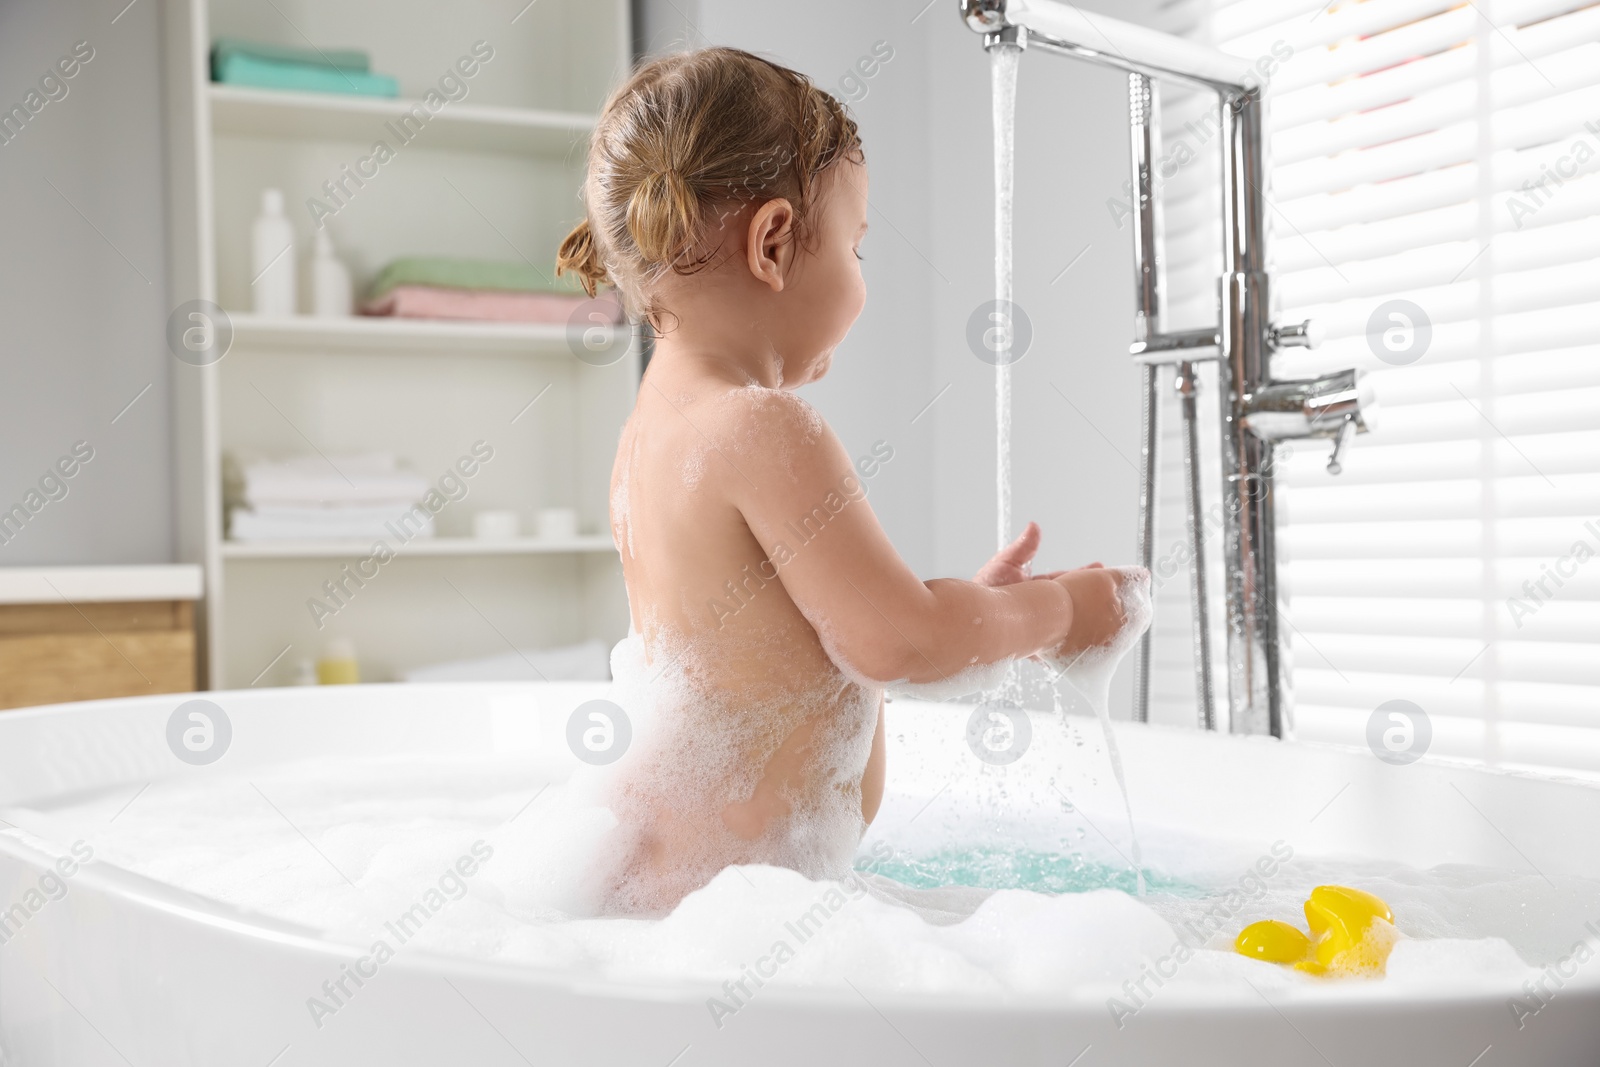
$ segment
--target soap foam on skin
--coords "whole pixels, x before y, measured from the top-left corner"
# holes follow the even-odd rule
[[[649,656],[642,635],[632,634],[612,651],[613,700],[629,714],[634,734],[630,750],[617,764],[577,774],[573,785],[612,813],[616,822],[586,868],[595,911],[608,914],[657,914],[667,911],[731,862],[783,865],[816,879],[846,877],[862,832],[860,778],[867,763],[879,708],[879,691],[855,685],[836,671],[820,671],[813,684],[799,692],[778,683],[729,688],[725,662],[707,671],[693,645],[659,628]],[[811,727],[805,793],[780,792],[791,814],[774,818],[759,838],[743,839],[724,822],[725,810],[750,800],[771,758],[792,733]],[[737,653],[754,662],[793,654],[780,634]],[[675,857],[669,865],[654,857],[665,841]],[[774,663],[776,679],[795,674]],[[584,892],[577,889],[562,896],[569,904]]]
[[[971,665],[950,676],[932,681],[915,683],[905,680],[890,683],[887,687],[895,695],[909,698],[938,702],[956,699],[980,692],[988,692],[1000,689],[1005,683],[1013,662],[1009,657],[992,663]]]

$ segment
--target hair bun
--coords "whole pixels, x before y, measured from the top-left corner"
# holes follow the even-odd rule
[[[700,208],[698,200],[685,177],[674,168],[651,171],[639,181],[629,201],[627,216],[628,229],[636,247],[647,262],[658,264],[672,263],[688,250],[698,229]]]

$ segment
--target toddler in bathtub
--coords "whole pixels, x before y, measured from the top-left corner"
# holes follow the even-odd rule
[[[609,101],[592,138],[585,189],[587,215],[560,247],[559,270],[576,274],[590,293],[609,282],[659,336],[612,471],[611,521],[626,579],[633,633],[612,655],[620,702],[629,716],[649,721],[609,784],[606,801],[618,820],[595,876],[605,913],[662,914],[731,863],[788,866],[814,879],[843,877],[883,795],[886,774],[881,694],[894,683],[938,683],[981,666],[1030,655],[1070,656],[1109,642],[1126,621],[1119,588],[1131,572],[1092,567],[1029,578],[1040,535],[1034,524],[970,580],[921,580],[903,563],[873,514],[851,458],[823,419],[793,390],[821,378],[864,303],[859,247],[868,227],[868,175],[857,127],[839,102],[797,73],[745,52],[715,47],[660,59],[643,67]]]

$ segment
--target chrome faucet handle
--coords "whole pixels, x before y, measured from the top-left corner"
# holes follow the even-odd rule
[[[1297,324],[1274,325],[1269,328],[1269,340],[1273,348],[1278,349],[1293,347],[1312,349],[1320,347],[1326,336],[1326,329],[1318,319],[1309,319]]]
[[[1352,441],[1357,431],[1357,418],[1352,415],[1344,420],[1334,440],[1333,448],[1326,465],[1326,469],[1330,475],[1336,476],[1342,473],[1342,456]]]

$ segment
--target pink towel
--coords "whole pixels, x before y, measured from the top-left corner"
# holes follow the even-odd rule
[[[594,302],[583,296],[547,293],[457,289],[415,285],[397,285],[377,300],[368,301],[361,309],[364,315],[412,318],[533,323],[563,325],[586,303],[596,303],[596,311],[605,316],[604,322],[618,323],[622,321],[622,308],[614,294],[604,293]]]

